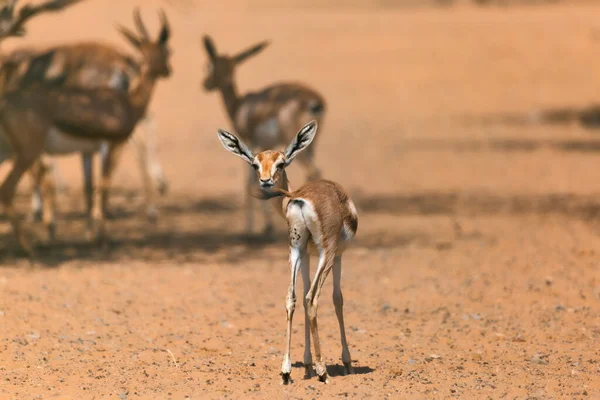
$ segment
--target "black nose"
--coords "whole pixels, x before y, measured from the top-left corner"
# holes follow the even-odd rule
[[[260,182],[260,184],[263,186],[273,186],[272,180],[269,178],[265,180],[264,181],[261,177]]]

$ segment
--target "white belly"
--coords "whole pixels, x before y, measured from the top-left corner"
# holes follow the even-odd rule
[[[100,151],[100,150],[104,141],[95,139],[93,140],[74,137],[55,129],[51,129],[46,136],[45,146],[44,151],[51,155],[64,155],[77,152],[92,153]]]

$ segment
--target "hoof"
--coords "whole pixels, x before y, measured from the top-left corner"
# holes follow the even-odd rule
[[[329,383],[329,379],[327,372],[322,373],[324,374],[318,375],[318,379],[319,381],[324,383],[327,384]]]
[[[315,376],[315,372],[312,365],[306,365],[304,366],[305,372],[305,376],[304,374],[305,379],[309,379]]]
[[[346,363],[344,363],[343,374],[345,376],[355,373],[354,372],[353,368],[350,362]]]
[[[281,381],[281,385],[287,385],[293,383],[293,381],[291,378],[291,374],[289,373],[282,373],[281,376],[282,377]]]

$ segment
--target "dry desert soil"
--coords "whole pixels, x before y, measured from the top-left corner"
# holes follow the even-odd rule
[[[160,218],[155,225],[145,220],[134,152],[128,149],[115,179],[109,245],[100,249],[86,241],[78,156],[58,161],[69,189],[61,193],[57,243],[40,245],[37,259],[31,264],[19,250],[5,217],[0,217],[0,399],[359,398],[600,399],[600,130],[579,112],[600,101],[600,6],[590,2],[479,8],[462,4],[453,8],[368,6],[366,1],[328,7],[312,3],[166,1],[143,1],[143,13],[152,32],[157,26],[156,7],[165,7],[173,26],[173,77],[159,84],[150,108],[157,121],[159,157],[171,185],[168,195],[160,199]],[[317,160],[327,177],[341,183],[356,201],[360,217],[357,240],[344,256],[343,283],[346,325],[356,374],[342,377],[338,328],[328,283],[320,301],[320,328],[324,355],[331,378],[328,385],[303,377],[303,310],[298,302],[292,341],[293,385],[280,386],[279,372],[285,336],[285,299],[289,274],[285,220],[278,221],[275,241],[243,236],[243,162],[225,153],[216,139],[216,127],[231,128],[219,96],[200,89],[207,59],[199,38],[209,32],[222,52],[232,53],[261,40],[272,40],[265,52],[239,68],[237,78],[243,93],[276,81],[297,80],[319,89],[328,101],[326,121],[318,135]],[[114,29],[114,22],[130,25],[134,1],[90,0],[58,16],[44,16],[31,23],[28,38],[6,41],[3,51],[25,45],[47,45],[69,41],[104,40],[127,48]],[[17,198],[20,211],[27,212],[29,185],[25,178]],[[304,180],[301,168],[291,166],[292,184]],[[571,122],[559,116],[561,109],[570,109]]]

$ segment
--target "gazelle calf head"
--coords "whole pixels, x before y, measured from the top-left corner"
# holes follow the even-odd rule
[[[159,14],[161,22],[161,29],[156,42],[151,39],[145,26],[141,18],[140,11],[136,8],[134,12],[134,21],[139,34],[136,34],[123,26],[119,26],[118,29],[124,36],[141,54],[143,62],[149,69],[147,72],[154,77],[168,77],[171,73],[171,68],[170,61],[171,51],[168,45],[171,30],[165,13],[161,10]]]
[[[226,131],[218,129],[218,137],[225,149],[241,158],[251,165],[256,171],[259,182],[260,188],[267,193],[278,185],[284,178],[285,174],[284,170],[300,152],[309,146],[315,137],[317,130],[317,122],[313,120],[306,125],[300,130],[284,152],[270,150],[266,150],[254,155],[245,143],[236,136]],[[278,195],[275,191],[271,195]]]
[[[265,41],[255,45],[244,51],[234,56],[230,56],[222,54],[218,54],[214,42],[208,35],[203,38],[205,48],[208,54],[209,58],[207,69],[207,74],[204,81],[204,88],[208,91],[214,90],[232,83],[235,69],[236,66],[251,57],[257,54],[265,48],[269,43]]]

